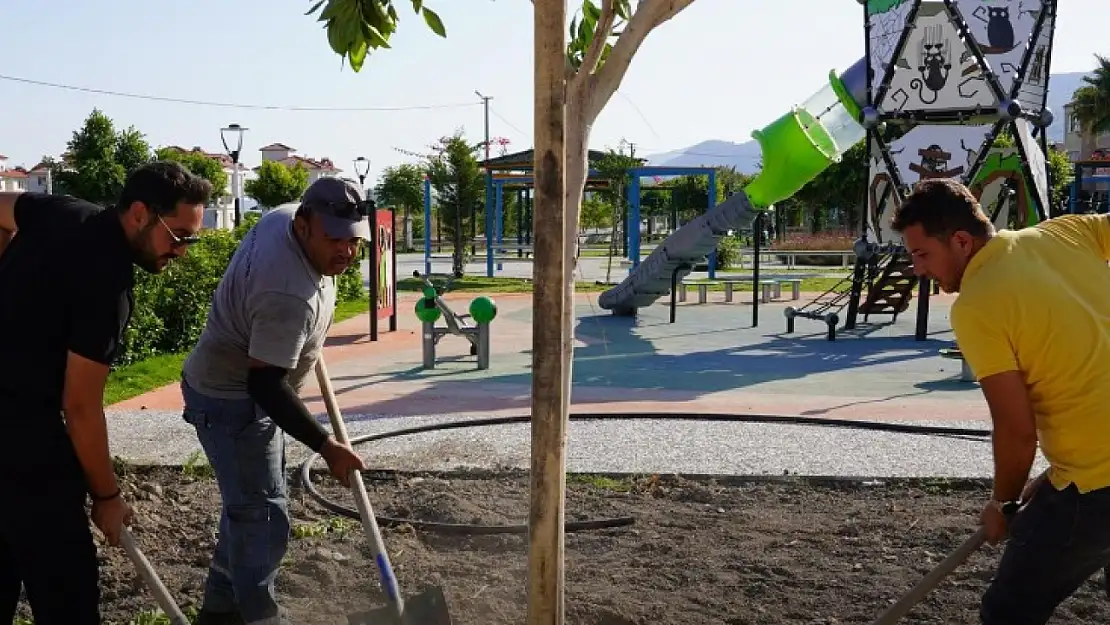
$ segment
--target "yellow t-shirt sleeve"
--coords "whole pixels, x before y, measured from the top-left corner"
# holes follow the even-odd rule
[[[992,307],[985,310],[969,300],[955,304],[951,311],[951,322],[958,346],[966,362],[978,380],[1000,373],[1019,369],[1017,359],[1011,342],[998,318],[993,318],[988,312]]]

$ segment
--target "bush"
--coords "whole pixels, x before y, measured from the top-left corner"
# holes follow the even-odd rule
[[[844,231],[833,231],[814,234],[795,234],[788,237],[783,241],[777,242],[771,247],[771,251],[849,251],[854,249],[854,244],[859,235]],[[841,256],[812,255],[800,255],[795,257],[795,262],[804,265],[827,266],[840,266],[843,261]],[[778,260],[786,262],[787,257],[779,255]],[[854,262],[854,256],[849,258],[849,262]]]
[[[204,230],[200,239],[185,256],[172,262],[162,274],[150,274],[135,267],[135,294],[132,321],[125,336],[124,353],[117,366],[124,366],[156,355],[186,352],[194,346],[203,330],[214,293],[240,241],[257,219],[258,215],[247,213],[235,231],[221,230]],[[362,298],[364,292],[360,266],[357,262],[338,279],[338,300],[345,301]]]
[[[732,235],[727,235],[721,237],[718,241],[716,249],[715,268],[718,270],[726,270],[735,266],[739,263],[741,251],[741,242],[738,236]]]

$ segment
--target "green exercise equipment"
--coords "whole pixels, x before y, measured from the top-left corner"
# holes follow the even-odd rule
[[[459,315],[453,311],[440,295],[448,289],[454,278],[438,290],[419,270],[414,270],[413,277],[423,278],[424,284],[422,288],[423,297],[416,301],[415,310],[417,317],[422,323],[423,369],[435,369],[436,346],[442,337],[448,335],[461,336],[470,342],[470,355],[477,357],[477,369],[482,370],[489,368],[490,341],[490,324],[497,315],[496,305],[490,297],[480,296],[471,301],[468,315]],[[442,317],[446,327],[436,327],[436,322]],[[476,325],[468,324],[467,319],[472,320]]]

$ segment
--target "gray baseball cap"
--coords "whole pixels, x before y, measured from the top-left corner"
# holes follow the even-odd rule
[[[359,237],[365,240],[371,240],[369,215],[373,213],[374,205],[372,201],[362,199],[361,189],[353,181],[331,177],[322,177],[313,182],[304,193],[300,203],[309,207],[318,214],[325,231],[329,237],[343,239]]]

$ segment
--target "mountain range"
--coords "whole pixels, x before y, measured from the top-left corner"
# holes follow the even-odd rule
[[[658,166],[687,167],[709,167],[714,166],[733,167],[739,172],[751,174],[757,171],[761,155],[760,145],[754,139],[740,143],[717,139],[711,139],[677,150],[644,156],[649,165]],[[1064,137],[1064,105],[1070,101],[1075,90],[1081,86],[1085,72],[1051,74],[1049,82],[1048,106],[1054,115],[1054,122],[1049,126],[1048,135],[1050,142],[1062,142]]]

